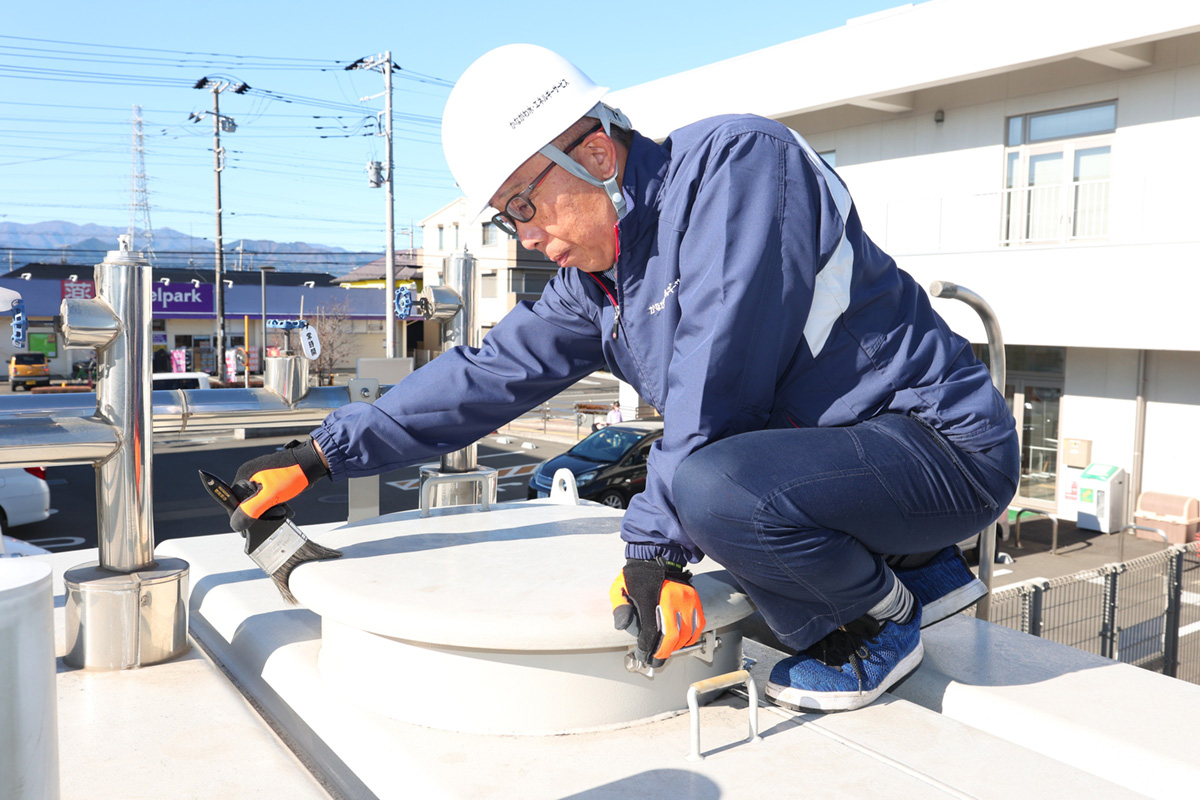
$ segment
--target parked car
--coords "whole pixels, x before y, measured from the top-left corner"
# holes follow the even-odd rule
[[[19,387],[48,386],[50,382],[50,376],[49,365],[45,354],[40,352],[26,352],[12,355],[9,366],[9,381],[11,390],[16,391]]]
[[[554,474],[560,469],[566,468],[574,474],[579,496],[615,508],[626,508],[633,496],[644,490],[647,471],[646,463],[650,448],[663,434],[662,422],[640,421],[609,425],[592,433],[566,452],[539,465],[529,481],[528,499],[549,496]]]
[[[45,470],[40,468],[1,468],[0,473],[0,535],[12,527],[42,521],[55,512],[50,506],[50,490],[45,478]]]
[[[211,388],[210,376],[205,372],[153,373],[153,390],[172,390],[176,389],[187,390]]]

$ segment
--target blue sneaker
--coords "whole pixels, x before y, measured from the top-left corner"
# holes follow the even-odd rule
[[[772,670],[766,692],[776,703],[802,711],[840,711],[857,709],[869,704],[915,669],[922,659],[924,650],[920,635],[920,609],[918,605],[909,623],[879,622],[867,615],[836,630],[800,654],[781,660]]]
[[[892,567],[895,575],[914,596],[923,608],[921,627],[926,627],[964,610],[987,594],[987,588],[971,571],[960,549],[956,546],[950,546],[940,551],[929,561],[919,566],[906,569]]]

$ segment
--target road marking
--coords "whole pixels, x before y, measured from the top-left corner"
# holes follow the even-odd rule
[[[512,467],[504,467],[497,469],[497,479],[502,480],[527,475],[533,472],[537,468],[538,464],[525,464]],[[420,483],[419,478],[396,481],[390,481],[385,484],[401,491],[412,491],[417,489]],[[508,485],[520,485],[522,484],[509,484]]]
[[[1181,591],[1181,602],[1186,604],[1195,605],[1200,605],[1200,593],[1187,591]]]
[[[31,540],[27,540],[29,544],[35,545],[51,551],[61,549],[70,549],[85,544],[85,539],[78,537],[64,537],[53,537]]]

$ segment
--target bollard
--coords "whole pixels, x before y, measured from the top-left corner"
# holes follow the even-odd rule
[[[32,559],[0,558],[0,796],[8,800],[56,800],[59,796],[59,767],[56,705],[57,698],[51,569],[48,563]]]

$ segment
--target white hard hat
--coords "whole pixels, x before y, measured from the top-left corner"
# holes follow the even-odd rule
[[[540,151],[582,179],[605,188],[621,216],[624,208],[614,177],[606,181],[596,181],[582,167],[548,144],[584,115],[597,116],[608,134],[612,122],[623,128],[631,127],[622,114],[600,103],[609,88],[597,84],[570,62],[547,48],[529,44],[510,44],[487,52],[466,69],[450,94],[442,118],[442,140],[446,160],[467,201],[467,211],[474,217],[487,208],[494,193],[528,158]]]

